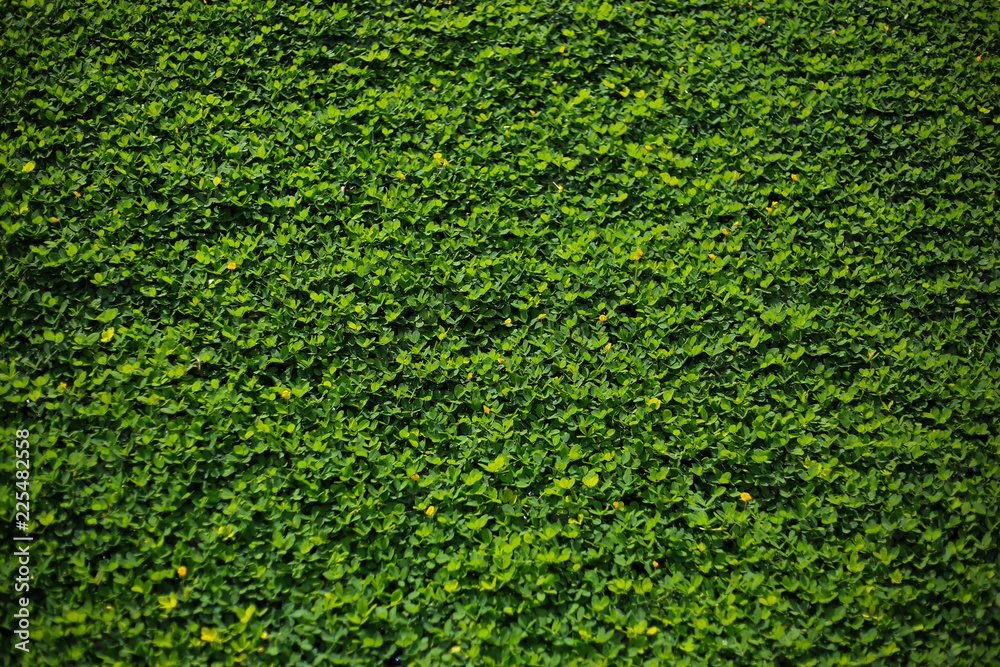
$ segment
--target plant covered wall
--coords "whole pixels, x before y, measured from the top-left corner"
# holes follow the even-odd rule
[[[15,430],[30,430],[31,652],[10,651],[25,665],[447,665],[986,665],[1000,660],[997,527],[1000,520],[997,183],[1000,158],[998,7],[994,1],[881,4],[866,2],[372,2],[298,5],[274,2],[20,2],[2,7],[0,150],[3,287],[0,380],[4,431],[3,488],[15,489]]]

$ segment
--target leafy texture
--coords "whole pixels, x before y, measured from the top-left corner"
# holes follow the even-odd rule
[[[993,664],[1000,660],[997,538],[1000,518],[997,166],[1000,162],[996,2],[825,2],[507,3],[50,2],[18,0],[2,12],[0,149],[3,286],[0,381],[6,447],[13,451],[13,428],[32,430],[32,664],[285,665],[312,664],[696,665]],[[13,479],[13,456],[3,457],[3,483]]]

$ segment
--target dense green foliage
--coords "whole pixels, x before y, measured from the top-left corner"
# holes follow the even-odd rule
[[[32,652],[19,659],[30,665],[333,665],[337,664],[672,665],[998,664],[1000,485],[997,180],[1000,161],[1000,6],[996,1],[872,2],[466,3],[101,2],[21,0],[0,9],[3,314],[0,318],[4,509],[13,516],[13,430],[31,429]],[[4,559],[4,585],[13,580],[14,560]]]

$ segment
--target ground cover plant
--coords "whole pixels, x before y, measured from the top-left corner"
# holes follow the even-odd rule
[[[30,653],[13,649],[14,612],[3,615],[4,655],[27,665],[859,665],[986,665],[1000,662],[998,359],[999,10],[996,1],[872,2],[362,2],[358,3],[19,1],[2,6],[0,146],[3,302],[0,319],[4,518],[14,520],[15,492],[29,494],[31,534]],[[15,468],[16,430],[29,430],[30,473]],[[11,600],[18,560],[4,556],[3,583]]]

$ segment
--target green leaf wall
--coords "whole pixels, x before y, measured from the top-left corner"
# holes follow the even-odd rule
[[[995,2],[497,2],[150,2],[21,0],[0,7],[0,197],[2,485],[14,490],[14,430],[31,429],[32,652],[9,651],[24,665],[988,665],[1000,662],[1000,485],[997,184],[1000,161],[1000,6]]]

